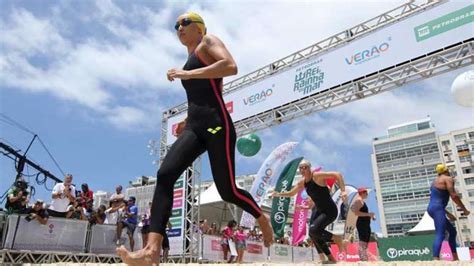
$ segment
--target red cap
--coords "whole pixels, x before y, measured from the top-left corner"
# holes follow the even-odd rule
[[[359,189],[357,190],[359,194],[363,193],[368,191],[367,188],[363,187],[359,187],[361,188],[357,188]]]

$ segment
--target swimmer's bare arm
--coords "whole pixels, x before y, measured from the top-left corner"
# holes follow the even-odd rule
[[[220,78],[233,75],[236,75],[238,71],[237,66],[233,58],[225,46],[222,41],[215,36],[209,35],[204,35],[202,42],[202,46],[203,52],[207,53],[215,62],[208,65],[208,66],[187,71],[178,69],[172,69],[168,71],[168,78],[171,82],[175,78],[184,79],[182,80],[191,79],[209,79]]]
[[[446,176],[443,181],[445,182],[446,188],[448,191],[452,199],[457,205],[459,207],[463,210],[463,214],[467,216],[470,213],[464,205],[463,203],[457,194],[455,189],[454,186],[454,182],[452,177],[450,176]]]
[[[295,196],[298,192],[300,190],[303,188],[304,188],[304,179],[300,180],[290,191],[286,192],[278,192],[274,191],[271,196],[272,197],[290,197]]]
[[[313,172],[313,180],[320,185],[321,185],[319,181],[317,180],[323,179],[325,179],[323,180],[335,178],[338,185],[341,191],[341,197],[345,202],[347,198],[347,195],[345,191],[345,184],[344,179],[341,173],[337,172]]]

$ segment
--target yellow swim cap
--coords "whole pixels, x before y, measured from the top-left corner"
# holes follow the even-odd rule
[[[189,18],[194,22],[195,22],[197,26],[201,31],[202,35],[205,35],[207,30],[205,26],[205,25],[204,21],[200,15],[194,12],[188,12],[184,14],[187,18]]]
[[[448,168],[447,167],[445,164],[438,164],[436,167],[436,171],[438,174],[442,174],[448,172]]]

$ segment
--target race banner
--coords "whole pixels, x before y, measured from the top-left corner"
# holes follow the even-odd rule
[[[167,232],[167,237],[168,235],[170,246],[169,255],[180,255],[184,253],[185,226],[186,198],[185,200],[186,190],[186,180],[188,176],[185,171],[178,179],[174,184],[173,197],[173,202],[171,216],[169,220],[171,227]]]
[[[45,225],[40,224],[38,221],[34,220],[29,221],[25,219],[26,215],[19,216],[14,214],[8,217],[8,232],[5,240],[4,247],[9,249],[22,250],[56,251],[79,252],[85,252],[88,221],[59,218],[50,217]]]
[[[433,253],[432,248],[434,240],[434,235],[422,235],[418,236],[412,236],[398,237],[382,238],[378,239],[378,244],[380,256],[383,261],[418,261],[422,260],[431,261],[433,257]]]
[[[295,208],[292,228],[292,246],[296,246],[305,240],[307,227],[308,209]],[[298,193],[295,202],[295,206],[303,206],[307,207],[309,203],[308,196],[306,191],[303,187]],[[314,172],[321,171],[321,166],[313,171]]]
[[[340,252],[338,246],[335,244],[331,244],[331,252],[334,257],[338,261],[352,262],[356,262],[360,261],[359,250],[359,242],[356,242],[352,243],[348,243],[346,247],[346,252]],[[377,242],[369,242],[367,248],[367,253],[369,262],[370,261],[377,261],[378,253]]]
[[[273,229],[275,239],[281,238],[284,234],[285,227],[288,216],[289,205],[291,198],[287,197],[275,197],[272,201],[271,222]],[[293,181],[299,164],[304,157],[299,157],[289,162],[284,168],[278,179],[275,189],[276,192],[286,192],[291,190]]]
[[[117,236],[116,238],[117,226],[114,224],[96,224],[91,227],[90,245],[89,248],[90,253],[101,254],[105,254],[116,255],[116,247]],[[135,241],[134,250],[142,249],[142,240],[141,227],[137,227],[133,234],[133,238]],[[125,230],[123,230],[120,242],[130,251],[130,245],[129,238]]]
[[[258,206],[261,206],[265,198],[265,196],[270,186],[271,181],[274,177],[283,163],[286,159],[291,153],[294,149],[298,143],[296,142],[287,142],[277,147],[266,159],[258,171],[255,179],[251,188],[250,193],[256,202]],[[255,220],[253,216],[247,212],[243,212],[240,223],[243,227],[251,228],[255,225]]]

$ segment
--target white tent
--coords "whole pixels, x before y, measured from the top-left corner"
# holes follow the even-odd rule
[[[241,209],[233,204],[223,201],[216,187],[215,182],[211,186],[201,193],[200,197],[200,220],[207,219],[209,223],[215,222],[221,227],[226,225],[228,221],[233,219],[239,221],[242,211]],[[270,213],[272,208],[263,204],[262,208],[265,213]]]
[[[407,232],[408,235],[413,235],[430,234],[434,232],[435,230],[434,221],[431,217],[427,212],[425,212],[422,218],[417,225]]]

